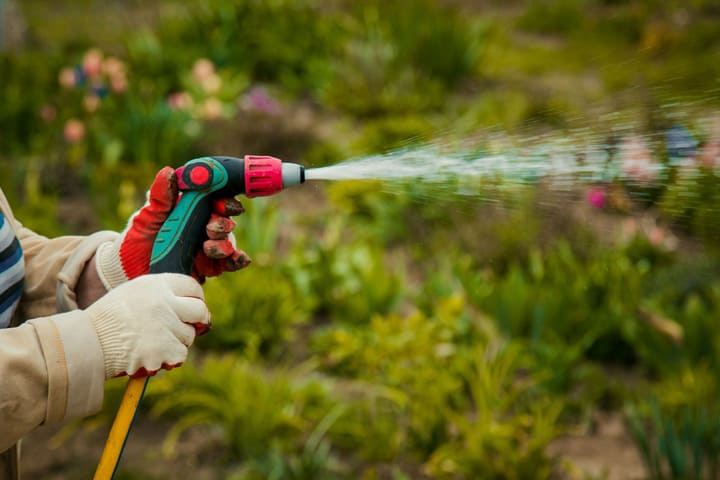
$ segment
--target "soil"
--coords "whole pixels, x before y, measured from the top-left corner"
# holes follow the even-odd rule
[[[582,434],[568,435],[559,438],[552,442],[549,448],[549,454],[559,456],[563,461],[568,463],[568,469],[567,478],[576,479],[634,480],[646,478],[642,460],[627,430],[621,415],[604,413],[596,416],[595,431]]]
[[[218,460],[224,451],[217,436],[203,428],[192,428],[185,433],[171,458],[162,452],[162,444],[172,424],[142,416],[137,418],[122,457],[122,462],[116,478],[142,480],[173,478],[191,478],[195,480],[219,480],[226,477],[218,466]],[[40,428],[26,437],[22,444],[22,469],[23,479],[66,480],[91,478],[107,437],[109,426],[91,431],[81,430],[64,441],[59,441],[63,436],[63,425]]]
[[[186,477],[196,480],[218,480],[226,478],[227,471],[223,469],[221,440],[212,432],[200,427],[188,430],[181,438],[171,458],[163,454],[161,445],[171,425],[142,415],[136,422],[122,458],[122,462],[117,479],[145,480]],[[560,478],[571,480],[579,479],[634,480],[645,478],[643,463],[619,414],[604,413],[596,415],[594,431],[568,435],[559,438],[551,444],[548,453],[561,459],[564,473]],[[108,427],[89,431],[81,430],[58,446],[56,439],[62,435],[62,427],[42,427],[26,437],[23,443],[22,470],[24,479],[66,480],[90,478],[100,456],[108,431]]]

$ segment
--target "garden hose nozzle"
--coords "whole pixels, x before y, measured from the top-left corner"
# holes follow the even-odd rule
[[[269,196],[287,187],[305,183],[305,170],[301,165],[283,162],[275,157],[247,155],[244,159],[218,156],[197,158],[176,169],[177,186],[183,194],[160,230],[153,245],[150,267],[150,273],[177,273],[190,274],[195,257],[206,235],[205,229],[211,214],[211,203],[213,198],[227,198],[242,194],[248,197]],[[149,377],[130,379],[94,476],[94,480],[108,480],[114,477],[131,427]]]
[[[287,187],[304,183],[305,179],[305,168],[295,163],[284,163],[277,158],[266,156],[246,155],[244,159],[220,156],[204,157],[192,160],[176,170],[179,190],[183,192],[180,200],[169,216],[154,243],[150,268],[151,273],[179,273],[190,274],[195,256],[201,245],[205,234],[205,228],[211,212],[211,199],[215,197],[225,198],[243,194],[249,198],[272,195]]]

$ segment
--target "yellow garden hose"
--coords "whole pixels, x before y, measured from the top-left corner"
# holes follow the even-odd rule
[[[123,396],[122,401],[110,430],[109,434],[93,479],[96,480],[111,480],[115,474],[134,419],[140,402],[143,396],[149,377],[130,379]]]

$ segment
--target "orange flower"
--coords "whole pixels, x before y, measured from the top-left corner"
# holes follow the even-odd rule
[[[100,99],[97,95],[93,94],[89,94],[84,97],[83,101],[83,105],[85,109],[88,113],[94,113],[99,108],[100,104]]]
[[[201,114],[202,117],[209,120],[213,120],[219,118],[222,114],[222,103],[216,98],[212,97],[207,99],[203,102]]]
[[[60,72],[58,78],[59,84],[64,88],[70,89],[76,87],[77,80],[76,73],[72,67],[64,67]]]
[[[123,93],[127,90],[128,86],[128,82],[126,77],[124,73],[122,74],[115,75],[110,78],[110,86],[112,91],[116,93]]]
[[[202,58],[195,61],[193,66],[192,73],[195,79],[200,83],[204,81],[215,74],[215,68],[213,62],[206,58]]]
[[[168,95],[167,102],[169,106],[172,110],[189,110],[193,105],[193,100],[189,93],[185,92],[179,92]]]
[[[65,124],[64,129],[64,137],[68,143],[77,143],[83,140],[85,133],[85,127],[82,121],[73,118],[68,120]]]
[[[102,70],[108,77],[112,77],[125,74],[125,66],[123,62],[117,58],[112,56],[105,59],[102,64]]]

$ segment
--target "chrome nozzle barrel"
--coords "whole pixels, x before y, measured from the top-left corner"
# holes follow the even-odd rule
[[[301,184],[305,182],[305,171],[304,167],[298,164],[293,163],[283,162],[282,165],[282,187],[285,188],[292,186]]]

